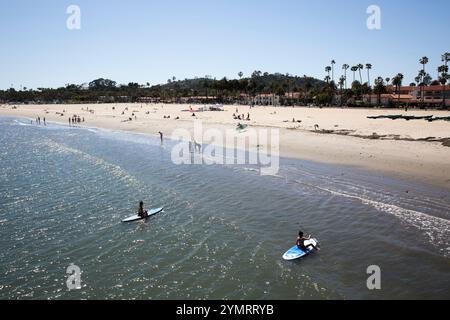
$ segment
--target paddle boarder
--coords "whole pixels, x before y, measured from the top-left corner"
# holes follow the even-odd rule
[[[139,205],[138,214],[139,216],[143,218],[147,216],[149,211],[144,209],[144,205],[143,201],[140,201]]]
[[[297,247],[301,250],[306,252],[309,247],[310,249],[310,247],[318,251],[320,251],[320,249],[310,243],[306,245],[305,246],[305,241],[310,240],[311,238],[311,236],[305,237],[303,232],[301,231],[300,230],[297,239]]]

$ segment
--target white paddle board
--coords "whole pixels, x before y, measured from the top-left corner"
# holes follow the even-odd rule
[[[142,217],[138,215],[137,214],[127,218],[121,221],[125,223],[127,222],[131,222],[145,219],[151,216],[159,213],[163,211],[163,208],[157,208],[149,210],[147,216],[143,217]]]

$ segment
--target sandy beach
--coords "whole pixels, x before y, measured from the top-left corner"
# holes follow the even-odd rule
[[[239,122],[247,124],[254,128],[280,128],[280,156],[330,163],[356,166],[383,174],[414,180],[450,189],[450,150],[448,146],[450,135],[450,123],[446,121],[429,122],[424,120],[412,120],[368,119],[367,116],[400,114],[419,116],[433,115],[437,117],[450,117],[450,111],[416,111],[368,109],[358,109],[291,107],[269,107],[225,106],[225,111],[195,112],[195,118],[188,110],[191,106],[195,111],[202,106],[195,105],[138,104],[46,105],[0,105],[0,116],[8,116],[25,117],[33,119],[45,117],[47,122],[56,122],[69,125],[69,116],[78,115],[86,121],[76,125],[114,130],[120,130],[155,135],[161,130],[168,138],[176,128],[184,128],[193,131],[193,119],[201,120],[205,130],[212,128],[221,130],[234,129]],[[233,115],[237,108],[239,114],[250,115],[250,121],[233,120]],[[163,117],[170,116],[170,120]]]

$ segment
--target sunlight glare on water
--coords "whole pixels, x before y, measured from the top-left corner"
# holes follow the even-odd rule
[[[170,140],[162,149],[157,138],[124,133],[50,125],[45,128],[29,125],[25,119],[0,118],[0,228],[1,232],[0,269],[0,298],[5,299],[274,299],[385,299],[450,298],[450,197],[445,190],[389,178],[351,168],[317,164],[300,160],[282,159],[278,176],[261,177],[254,166],[236,165],[219,166],[193,165],[174,165],[170,159]],[[280,256],[294,244],[299,229],[317,237],[323,250],[298,261],[286,263]],[[141,222],[122,224],[122,219],[135,213],[140,199],[149,207],[165,207],[164,212]],[[366,286],[366,268],[373,264],[381,266],[383,274],[383,291],[369,291]],[[72,262],[81,268],[82,289],[69,291],[66,286],[66,269]]]

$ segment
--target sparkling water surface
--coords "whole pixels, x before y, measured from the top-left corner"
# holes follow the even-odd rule
[[[272,176],[261,176],[257,167],[249,165],[174,165],[171,160],[171,148],[175,142],[167,141],[160,147],[159,139],[143,135],[93,129],[71,128],[59,125],[35,126],[26,119],[0,117],[0,299],[373,299],[450,299],[450,195],[446,190],[392,178],[350,167],[325,165],[299,160],[281,159],[279,174]],[[281,255],[294,244],[299,229],[315,236],[320,241],[321,251],[294,262],[283,261]],[[165,207],[164,212],[141,222],[122,224],[121,220],[135,213],[140,199],[149,207]],[[370,265],[380,265],[382,290],[367,290],[367,269]],[[80,267],[82,289],[68,290],[66,268],[72,263]]]

